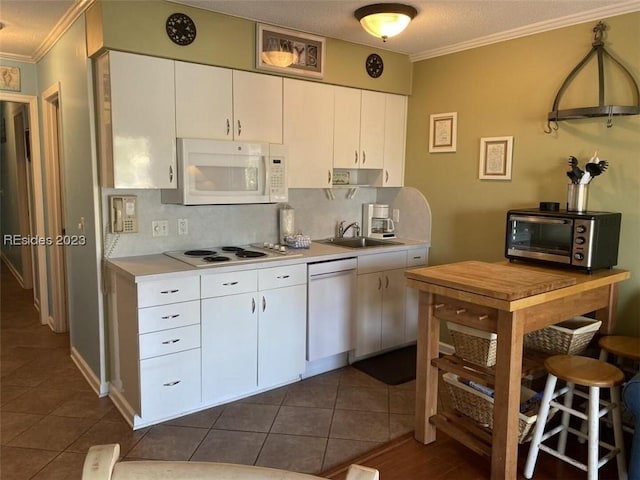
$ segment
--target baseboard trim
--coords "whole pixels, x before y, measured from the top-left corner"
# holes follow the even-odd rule
[[[71,358],[91,387],[99,397],[105,397],[109,392],[108,384],[102,384],[99,379],[84,360],[77,350],[73,347],[71,347]]]

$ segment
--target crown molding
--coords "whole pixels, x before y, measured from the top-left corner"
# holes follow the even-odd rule
[[[96,0],[78,0],[65,14],[55,26],[32,55],[32,63],[36,63],[41,60],[71,26],[85,11]]]
[[[410,55],[410,61],[415,62],[459,52],[518,38],[578,24],[633,12],[640,11],[640,0],[631,0],[625,2],[610,6],[603,7],[578,14],[568,16],[552,20],[541,22],[495,34],[490,35],[469,41],[426,51],[418,54]]]
[[[0,50],[0,60],[7,60],[19,62],[32,64],[36,63],[33,58],[33,57],[25,55],[20,55],[9,53],[1,52]]]

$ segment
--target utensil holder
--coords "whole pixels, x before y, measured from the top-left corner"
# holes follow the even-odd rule
[[[588,197],[588,184],[569,184],[567,194],[567,211],[582,212],[587,211]]]

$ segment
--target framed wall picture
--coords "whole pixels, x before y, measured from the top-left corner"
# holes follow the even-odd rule
[[[457,111],[448,113],[434,114],[430,115],[429,142],[429,152],[435,153],[440,152],[455,152],[457,139]]]
[[[20,91],[21,87],[20,78],[20,68],[16,67],[0,66],[0,90],[16,91]]]
[[[325,55],[325,38],[261,24],[257,24],[256,39],[256,69],[275,71],[287,74],[318,78],[323,78]]]
[[[512,162],[513,136],[505,136],[503,137],[487,137],[481,138],[480,150],[479,179],[502,180],[511,180]]]

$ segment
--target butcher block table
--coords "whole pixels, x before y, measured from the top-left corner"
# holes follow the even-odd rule
[[[601,333],[612,333],[614,326],[618,283],[631,277],[629,271],[617,269],[598,270],[590,274],[576,271],[535,266],[521,263],[467,261],[457,263],[413,269],[406,272],[407,284],[420,290],[417,351],[416,406],[415,438],[426,445],[436,440],[436,427],[441,429],[476,452],[491,456],[491,479],[515,479],[517,470],[518,423],[523,356],[523,336],[527,333],[590,312],[595,312],[595,318],[602,321]],[[492,372],[495,389],[493,430],[491,434],[479,428],[463,428],[453,419],[438,413],[437,406],[438,397],[440,320],[450,321],[484,331],[497,333],[496,364]]]

